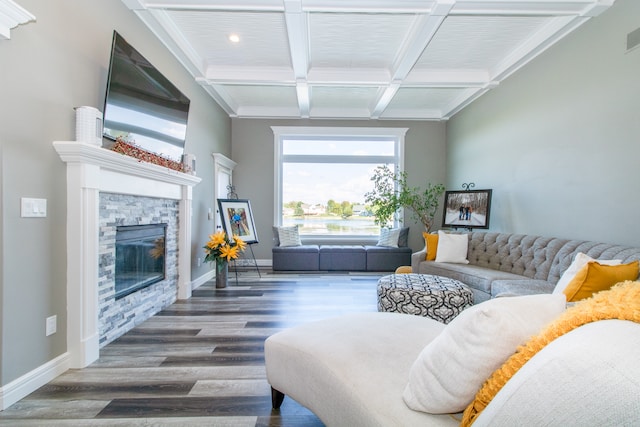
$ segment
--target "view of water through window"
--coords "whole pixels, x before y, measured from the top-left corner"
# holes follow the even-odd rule
[[[301,235],[378,235],[380,227],[375,224],[372,211],[365,203],[365,194],[373,189],[371,178],[376,167],[386,164],[393,167],[395,160],[395,141],[387,139],[383,140],[308,140],[288,139],[283,141],[283,160],[281,165],[282,179],[282,225],[298,225]]]

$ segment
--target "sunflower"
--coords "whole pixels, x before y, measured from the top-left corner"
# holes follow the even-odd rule
[[[227,262],[238,257],[238,246],[223,246],[220,251],[220,256],[221,258],[225,258]]]
[[[222,246],[228,243],[226,238],[226,234],[223,230],[209,236],[210,240],[208,243],[209,248],[214,248],[218,246]]]
[[[241,252],[245,250],[247,245],[245,241],[240,238],[239,236],[235,235],[233,237],[236,247],[237,246]]]
[[[234,234],[230,240],[224,231],[219,231],[214,234],[209,235],[209,240],[203,248],[204,248],[206,254],[205,258],[205,262],[211,262],[221,260],[228,262],[238,258],[241,252],[245,250],[247,244],[237,236]]]

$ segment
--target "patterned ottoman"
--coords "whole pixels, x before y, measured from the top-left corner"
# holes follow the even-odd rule
[[[378,303],[378,311],[404,313],[429,317],[440,322],[447,324],[463,310],[473,305],[473,294],[470,288],[462,282],[452,279],[435,275],[415,274],[393,274],[380,278],[377,285]]]

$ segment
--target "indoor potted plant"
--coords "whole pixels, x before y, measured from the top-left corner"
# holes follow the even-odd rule
[[[374,184],[374,190],[365,194],[365,202],[370,204],[375,218],[375,223],[385,228],[400,208],[406,208],[410,210],[415,220],[423,224],[425,231],[429,232],[439,205],[440,199],[445,190],[444,185],[428,183],[424,189],[417,187],[410,187],[407,182],[407,172],[395,172],[385,165],[376,168],[371,179]]]
[[[246,243],[235,234],[230,240],[224,231],[219,231],[209,236],[210,239],[204,247],[206,255],[205,262],[215,262],[216,266],[216,288],[225,288],[227,283],[228,262],[238,258],[240,253],[244,251],[246,247]]]

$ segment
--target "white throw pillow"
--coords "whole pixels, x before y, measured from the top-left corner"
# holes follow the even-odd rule
[[[565,310],[565,295],[540,294],[523,296],[491,299],[467,309],[449,323],[442,333],[423,349],[411,368],[409,380],[403,394],[404,401],[413,410],[437,414],[456,413],[465,409],[470,403],[479,389],[492,373],[497,369],[516,351],[517,347],[526,343],[530,337],[536,334]]]
[[[439,230],[438,233],[438,244],[435,262],[444,262],[468,264],[467,256],[468,246],[468,234],[449,234]]]
[[[573,262],[572,263],[563,274],[557,283],[552,294],[562,294],[568,285],[582,268],[591,261],[594,261],[602,265],[620,265],[622,260],[596,260],[589,256],[581,252],[577,253]]]
[[[398,228],[396,229],[381,228],[380,233],[379,242],[378,240],[377,246],[391,247],[398,248],[398,241],[401,229]]]
[[[280,247],[295,246],[301,246],[301,241],[299,235],[298,226],[285,226],[281,227],[278,227],[278,234],[280,242]]]

